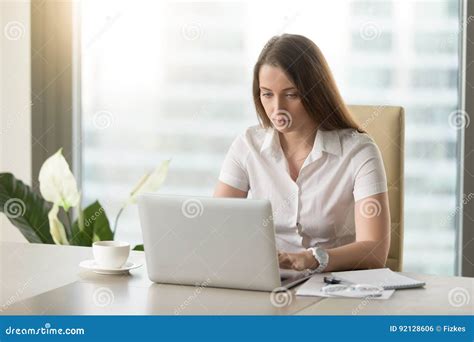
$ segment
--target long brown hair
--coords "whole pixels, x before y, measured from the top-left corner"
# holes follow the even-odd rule
[[[279,67],[283,70],[298,90],[304,107],[320,130],[330,130],[352,128],[364,132],[353,118],[347,106],[341,96],[326,60],[317,45],[309,39],[300,35],[285,34],[271,38],[264,47],[254,67],[253,84],[253,96],[256,109],[262,127],[272,127],[272,123],[266,114],[260,98],[260,90],[259,73],[261,66],[266,64]]]

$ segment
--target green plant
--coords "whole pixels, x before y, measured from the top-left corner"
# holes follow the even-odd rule
[[[140,193],[148,191],[156,191],[166,178],[170,161],[166,160],[153,171],[146,174],[133,189],[129,197],[119,211],[115,220],[114,228],[112,232],[105,210],[98,200],[83,209],[81,205],[81,194],[78,190],[76,181],[60,149],[43,163],[39,174],[40,194],[35,193],[32,188],[16,178],[10,173],[0,173],[0,209],[29,242],[66,245],[91,246],[94,241],[113,240],[117,230],[118,221],[121,214],[128,205],[136,203],[136,198]],[[73,221],[71,208],[77,208],[77,218]],[[143,250],[143,246],[139,245],[134,249]]]

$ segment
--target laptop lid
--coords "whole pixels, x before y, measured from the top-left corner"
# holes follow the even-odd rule
[[[149,279],[154,282],[191,285],[201,285],[205,282],[206,286],[271,291],[281,285],[272,216],[271,205],[268,200],[179,196],[150,194],[144,194],[138,197],[139,215],[142,229]]]

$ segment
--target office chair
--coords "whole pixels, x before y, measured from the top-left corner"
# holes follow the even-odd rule
[[[391,220],[391,242],[386,266],[394,271],[402,271],[403,255],[403,212],[404,158],[404,110],[402,107],[388,106],[378,106],[350,105],[348,107],[354,118],[358,123],[374,140],[381,152],[387,177],[389,201]]]

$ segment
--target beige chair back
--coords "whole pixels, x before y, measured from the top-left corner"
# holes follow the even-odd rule
[[[389,201],[391,218],[391,244],[386,265],[389,268],[394,271],[402,271],[403,253],[403,212],[404,158],[404,110],[402,107],[388,106],[373,106],[351,105],[349,108],[354,118],[365,131],[372,137],[378,146],[381,152],[387,177]]]

